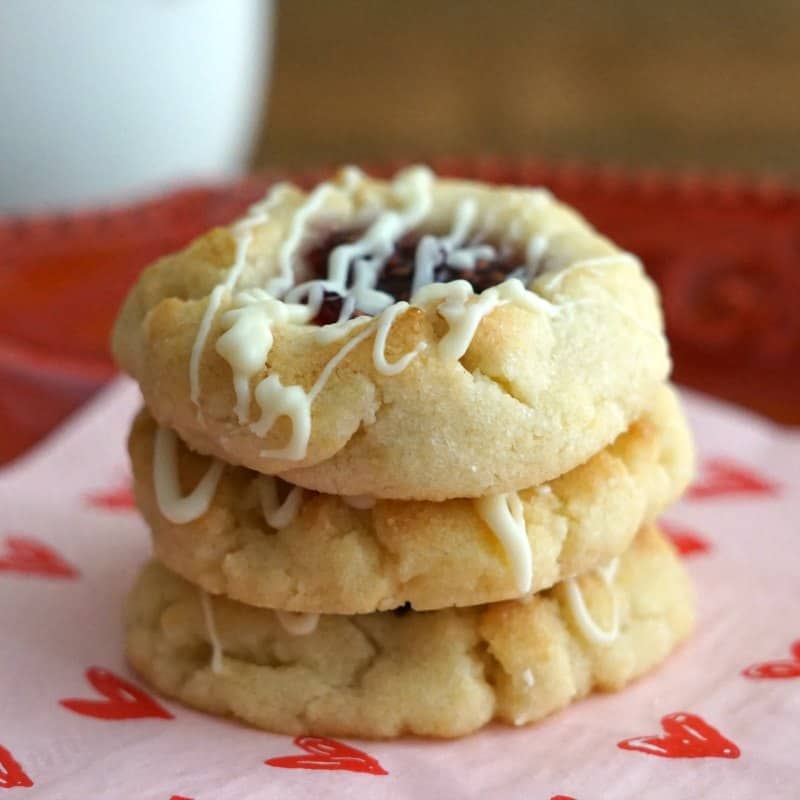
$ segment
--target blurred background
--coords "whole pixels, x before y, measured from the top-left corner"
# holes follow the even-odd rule
[[[0,431],[0,463],[20,454],[117,373],[108,351],[108,333],[120,302],[143,267],[210,228],[233,220],[278,177],[292,177],[307,186],[340,162],[356,162],[386,176],[400,160],[430,160],[444,173],[500,182],[546,184],[619,244],[640,255],[662,292],[677,381],[800,425],[800,188],[800,0],[707,0],[576,2],[549,0],[336,0],[82,0],[74,4],[44,0],[0,0]]]
[[[800,3],[796,0],[672,0],[666,4],[644,0],[584,1],[576,0],[437,0],[370,0],[338,0],[334,3],[295,0],[280,3],[271,101],[266,105],[268,118],[255,151],[253,164],[298,166],[318,162],[385,158],[389,156],[494,153],[636,165],[800,174]]]
[[[220,180],[267,168],[299,168],[346,161],[496,155],[622,165],[778,174],[793,180],[800,174],[800,3],[796,0],[696,0],[591,2],[587,0],[403,0],[288,0],[275,4],[269,0],[88,0],[71,5],[38,0],[3,0],[0,7],[0,211],[22,211],[122,201],[198,180]]]

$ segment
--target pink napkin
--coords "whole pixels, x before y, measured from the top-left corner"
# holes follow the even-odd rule
[[[27,457],[0,473],[0,795],[60,800],[246,800],[250,798],[493,798],[612,800],[798,798],[800,786],[800,435],[697,395],[685,395],[701,454],[701,472],[687,499],[669,512],[666,523],[694,578],[700,607],[697,633],[664,666],[620,694],[592,697],[534,727],[513,729],[497,725],[461,741],[362,742],[272,735],[190,711],[147,690],[123,661],[120,610],[123,596],[149,552],[148,533],[131,505],[124,442],[128,422],[140,399],[134,385],[120,381]]]

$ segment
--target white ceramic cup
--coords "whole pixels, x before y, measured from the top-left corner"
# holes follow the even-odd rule
[[[260,122],[270,66],[273,1],[267,0],[17,0],[0,0],[0,211],[23,211],[122,202],[192,180],[213,180],[232,177],[244,169]]]

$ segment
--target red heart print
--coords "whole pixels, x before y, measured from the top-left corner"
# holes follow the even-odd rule
[[[734,759],[740,757],[740,751],[736,744],[726,738],[699,716],[684,712],[677,712],[663,717],[660,722],[665,733],[660,735],[636,737],[620,741],[617,746],[622,749],[638,751],[651,755],[669,758],[695,758],[710,757]]]
[[[295,744],[306,754],[273,758],[266,760],[265,764],[279,768],[324,770],[340,770],[380,775],[389,774],[378,761],[362,751],[331,739],[312,736],[299,736],[294,739]]]
[[[687,496],[692,499],[705,499],[728,495],[775,495],[779,492],[777,485],[761,477],[751,470],[725,459],[716,458],[705,461],[702,468],[702,477],[689,488]]]
[[[576,799],[570,796],[561,795],[557,795],[552,797],[551,796],[550,800],[574,800]]]
[[[753,679],[783,679],[800,677],[800,640],[796,640],[790,647],[792,657],[788,659],[782,659],[754,664],[741,671],[744,676]]]
[[[135,501],[129,479],[126,481],[108,490],[101,490],[89,493],[85,496],[85,500],[88,505],[115,511],[131,510],[136,508]]]
[[[63,578],[74,578],[78,576],[79,572],[47,545],[30,538],[19,536],[8,536],[5,540],[5,552],[0,555],[0,572],[15,572],[24,574]]]
[[[14,757],[9,750],[0,745],[0,788],[9,789],[17,787],[24,788],[32,787],[34,783]]]
[[[89,683],[106,699],[102,700],[64,699],[59,701],[61,705],[78,714],[105,720],[122,720],[148,718],[157,718],[172,719],[173,715],[159,704],[148,694],[130,682],[103,668],[91,667],[85,672]]]
[[[709,542],[690,529],[676,526],[669,523],[661,522],[660,527],[666,534],[681,556],[687,557],[708,552],[711,548]]]

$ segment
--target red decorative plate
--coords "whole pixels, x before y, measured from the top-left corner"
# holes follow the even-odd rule
[[[439,173],[498,182],[547,185],[562,199],[578,208],[601,230],[623,246],[640,255],[663,292],[678,381],[749,406],[784,421],[800,423],[800,260],[800,192],[775,183],[642,172],[634,174],[611,169],[490,160],[440,161],[434,165]],[[107,345],[110,327],[122,298],[141,268],[159,255],[178,248],[209,227],[231,220],[281,175],[261,175],[228,186],[190,189],[124,208],[22,218],[0,218],[0,428],[0,463],[22,452],[90,396],[115,373]],[[319,179],[324,171],[292,177],[307,186]],[[368,170],[383,175],[393,172],[399,163]]]

